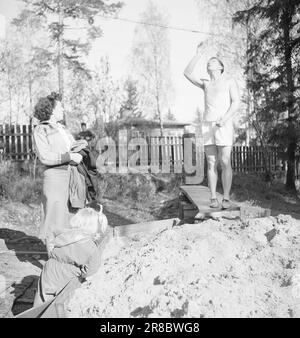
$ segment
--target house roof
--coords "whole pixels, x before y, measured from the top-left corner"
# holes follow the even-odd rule
[[[156,127],[160,128],[160,122],[157,120],[152,120],[144,118],[138,117],[140,118],[130,117],[127,118],[124,118],[118,121],[120,125],[137,127],[139,126],[156,128]],[[163,120],[163,126],[166,127],[172,128],[173,127],[184,127],[190,125],[190,123],[173,121]]]

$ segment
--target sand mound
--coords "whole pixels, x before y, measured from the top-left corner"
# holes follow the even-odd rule
[[[68,316],[73,317],[197,317],[300,317],[300,222],[288,216],[279,216],[260,219],[253,219],[243,223],[239,221],[207,221],[197,225],[186,225],[154,235],[142,238],[134,238],[118,252],[118,243],[111,244],[107,252],[107,257],[97,275],[90,278],[75,294],[68,305]]]

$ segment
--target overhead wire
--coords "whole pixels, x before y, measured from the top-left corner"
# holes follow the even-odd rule
[[[148,26],[157,27],[165,29],[180,31],[197,34],[202,34],[220,37],[221,36],[226,36],[222,34],[217,34],[215,33],[202,31],[198,30],[172,26],[155,23],[139,21],[122,17],[114,17],[101,15],[97,15],[97,17],[100,17],[107,20],[112,20],[119,21],[136,24]],[[67,27],[67,29],[85,29],[88,27]]]
[[[185,28],[172,26],[155,23],[139,21],[137,20],[130,19],[119,17],[110,17],[102,15],[100,15],[98,16],[105,19],[121,21],[131,23],[150,26],[156,27],[173,30],[181,31],[198,34],[204,34],[209,35],[220,36],[220,35],[210,32],[208,32],[192,29]]]
[[[221,36],[225,37],[226,35],[222,34],[218,34],[214,33],[191,29],[179,27],[171,26],[160,24],[153,23],[140,21],[131,19],[116,17],[107,16],[103,15],[97,15],[97,17],[100,17],[105,19],[112,20],[121,21],[129,23],[144,25],[157,27],[165,29],[175,30],[180,31],[197,34],[204,34],[212,36],[221,37]],[[89,27],[65,27],[70,30],[74,29],[74,30],[78,29],[78,30],[82,29],[86,29]],[[221,57],[230,59],[229,58],[225,56]]]

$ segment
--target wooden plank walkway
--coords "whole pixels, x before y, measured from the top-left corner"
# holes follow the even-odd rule
[[[172,219],[169,219],[157,221],[147,222],[135,224],[126,225],[118,226],[114,227],[114,237],[130,237],[139,234],[143,233],[144,234],[158,232],[165,230],[170,229],[180,223],[180,220],[176,218]]]
[[[187,186],[181,186],[180,189],[183,194],[184,194],[194,207],[198,209],[198,213],[194,218],[196,219],[213,218],[228,217],[226,216],[235,217],[240,217],[240,207],[233,203],[230,209],[223,210],[221,207],[218,209],[214,209],[210,208],[210,192],[209,188],[201,185]],[[217,197],[221,203],[222,199],[221,195],[217,193]]]

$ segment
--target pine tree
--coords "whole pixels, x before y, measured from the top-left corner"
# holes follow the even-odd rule
[[[174,121],[172,122],[176,121],[176,117],[175,116],[171,110],[170,107],[166,116],[166,119],[169,121]]]
[[[201,108],[197,107],[195,114],[195,117],[194,122],[197,126],[201,126],[203,121],[203,111],[199,109]]]
[[[50,31],[50,44],[48,49],[49,57],[57,67],[59,92],[63,97],[64,79],[63,71],[65,67],[78,72],[89,73],[84,63],[81,59],[81,56],[86,55],[89,51],[91,47],[91,42],[102,35],[102,30],[95,22],[98,14],[114,14],[122,7],[122,3],[119,2],[107,4],[103,1],[87,0],[23,0],[26,4],[26,11],[30,11],[32,14],[44,19],[43,24],[41,28]],[[73,35],[67,37],[67,33],[73,32]],[[23,13],[18,20],[21,20]]]
[[[124,102],[122,104],[120,111],[120,118],[126,117],[123,115],[128,111],[130,115],[132,117],[141,117],[142,113],[139,108],[139,97],[136,82],[129,78],[129,79],[126,80],[125,85],[126,98]]]
[[[296,99],[295,92],[299,87],[300,83],[298,74],[300,69],[299,65],[298,56],[300,48],[300,19],[299,15],[300,7],[300,0],[258,0],[255,5],[248,9],[236,13],[235,21],[244,23],[246,20],[260,21],[264,23],[263,27],[253,38],[248,50],[248,67],[247,71],[249,80],[248,85],[254,93],[255,99],[253,108],[256,114],[260,119],[257,123],[266,125],[265,131],[269,141],[285,149],[288,160],[288,168],[286,180],[286,188],[295,190],[295,153],[300,140],[299,119],[300,121],[299,104]]]

